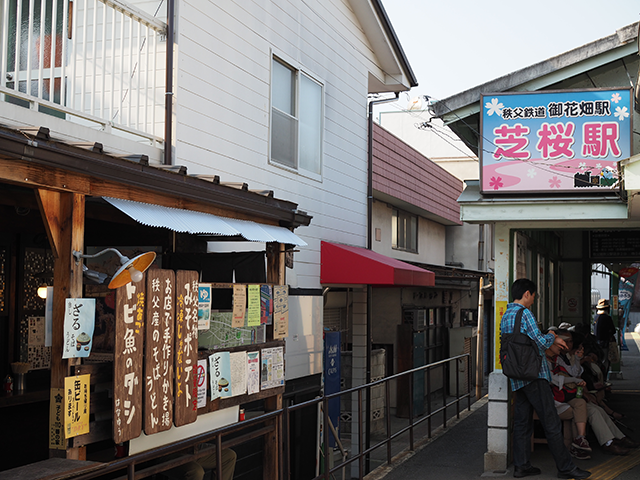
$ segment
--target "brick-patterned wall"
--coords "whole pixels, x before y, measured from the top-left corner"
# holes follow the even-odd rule
[[[463,182],[377,124],[374,124],[373,147],[373,189],[421,208],[453,224],[461,224],[460,217],[460,210],[457,200],[463,189]]]

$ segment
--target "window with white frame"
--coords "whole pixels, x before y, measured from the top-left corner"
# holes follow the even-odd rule
[[[417,253],[418,237],[418,218],[417,216],[401,210],[393,209],[392,216],[392,248]]]
[[[274,57],[272,63],[271,148],[271,161],[299,171],[300,173],[321,174],[322,160],[323,114],[323,86],[315,80],[301,71]]]

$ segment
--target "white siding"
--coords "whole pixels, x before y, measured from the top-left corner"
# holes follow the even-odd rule
[[[367,129],[366,120],[366,99],[369,71],[376,71],[372,50],[348,3],[343,0],[299,2],[228,1],[215,3],[187,0],[180,3],[177,24],[175,107],[176,129],[175,163],[187,166],[190,174],[220,175],[221,181],[246,182],[251,189],[272,189],[277,197],[296,202],[313,217],[311,226],[295,230],[309,245],[294,256],[297,286],[304,288],[319,288],[320,239],[363,246],[366,240]],[[270,73],[272,51],[324,83],[325,106],[322,178],[315,180],[269,163]]]

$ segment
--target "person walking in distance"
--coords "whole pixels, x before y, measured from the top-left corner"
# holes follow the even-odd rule
[[[582,479],[590,477],[590,472],[581,469],[575,465],[564,443],[560,420],[556,409],[550,385],[551,375],[547,361],[542,361],[538,378],[532,381],[510,379],[511,387],[516,395],[514,410],[513,445],[514,477],[518,478],[540,474],[541,470],[530,464],[530,448],[533,429],[533,413],[535,409],[544,429],[549,448],[554,458],[558,472],[556,477],[567,479]],[[540,332],[530,308],[534,303],[537,289],[535,283],[528,279],[515,280],[511,288],[512,303],[509,303],[501,321],[501,334],[513,333],[516,316],[519,310],[524,309],[521,321],[521,332],[527,335],[538,347],[540,356],[544,359],[546,350],[555,343],[566,349],[566,343],[552,331],[544,335]]]

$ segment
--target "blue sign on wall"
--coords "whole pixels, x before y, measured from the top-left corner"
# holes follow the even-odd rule
[[[608,191],[619,188],[618,162],[631,156],[633,107],[632,90],[628,89],[596,89],[581,91],[546,91],[519,93],[482,94],[480,158],[481,172],[481,189],[483,193],[508,193],[531,192],[539,193]]]

